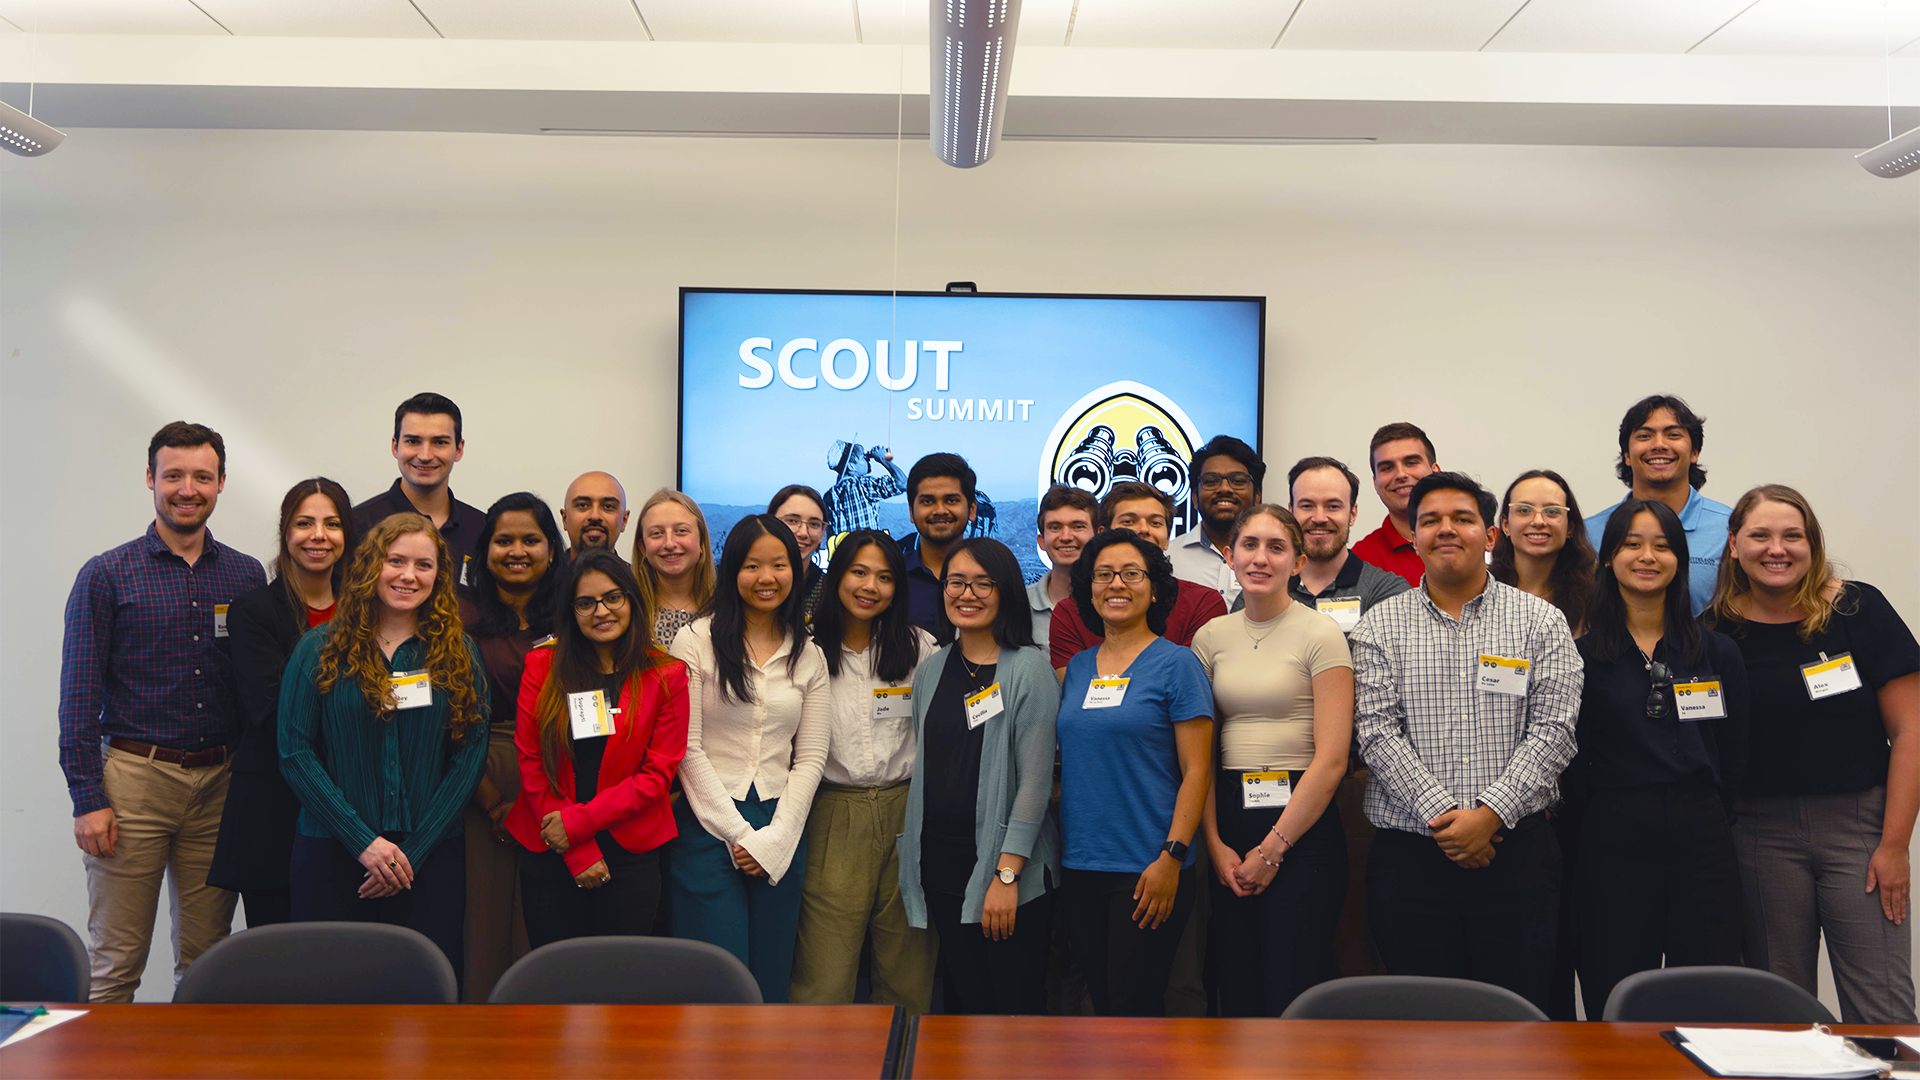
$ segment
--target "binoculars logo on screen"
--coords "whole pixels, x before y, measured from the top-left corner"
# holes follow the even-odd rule
[[[1190,489],[1188,462],[1199,437],[1190,420],[1170,398],[1140,383],[1113,383],[1086,396],[1065,413],[1046,449],[1048,482],[1076,486],[1100,500],[1118,483],[1134,481],[1149,485],[1173,500],[1171,531],[1175,536],[1197,526],[1199,513]]]

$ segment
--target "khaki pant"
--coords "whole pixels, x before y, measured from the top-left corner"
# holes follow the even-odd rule
[[[908,926],[899,886],[899,861],[894,840],[903,828],[908,784],[904,782],[885,788],[856,788],[822,783],[816,793],[806,829],[807,863],[789,999],[796,1004],[851,1004],[864,945],[870,940],[872,1002],[902,1006],[910,1016],[926,1013],[930,1005],[937,942],[933,932]]]
[[[229,933],[238,894],[207,885],[230,775],[229,764],[189,769],[109,748],[104,749],[103,782],[118,823],[115,853],[110,859],[82,855],[88,876],[91,973],[90,1000],[95,1003],[131,1003],[146,966],[163,878],[168,882],[173,931],[175,985],[201,953]]]

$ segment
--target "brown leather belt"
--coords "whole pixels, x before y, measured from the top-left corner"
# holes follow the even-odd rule
[[[184,751],[160,747],[133,739],[121,737],[107,737],[106,742],[111,748],[152,760],[178,765],[184,768],[196,768],[223,764],[230,758],[230,749],[224,746],[198,751]]]

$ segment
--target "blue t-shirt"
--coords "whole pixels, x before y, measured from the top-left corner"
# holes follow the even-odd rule
[[[1728,545],[1731,508],[1704,496],[1696,489],[1690,489],[1688,500],[1678,516],[1686,536],[1689,552],[1688,581],[1691,611],[1697,618],[1711,601],[1717,584],[1718,565]],[[1597,555],[1601,551],[1605,528],[1612,515],[1624,499],[1585,519],[1589,539]]]
[[[1213,715],[1213,695],[1205,670],[1191,651],[1161,638],[1149,644],[1123,674],[1130,680],[1120,704],[1109,708],[1083,708],[1090,682],[1097,676],[1097,648],[1080,652],[1067,663],[1057,727],[1062,764],[1061,820],[1065,849],[1063,865],[1074,869],[1139,874],[1159,856],[1172,820],[1181,777],[1173,724]],[[1184,865],[1193,865],[1194,853],[1190,850]]]

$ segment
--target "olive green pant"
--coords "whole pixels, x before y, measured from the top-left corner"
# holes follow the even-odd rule
[[[852,1002],[864,947],[870,947],[872,1002],[901,1006],[911,1016],[929,1010],[937,943],[933,932],[908,926],[900,891],[896,839],[904,824],[908,782],[881,788],[846,787],[823,782],[817,790],[806,827],[807,861],[789,999],[796,1004],[843,1004]]]

